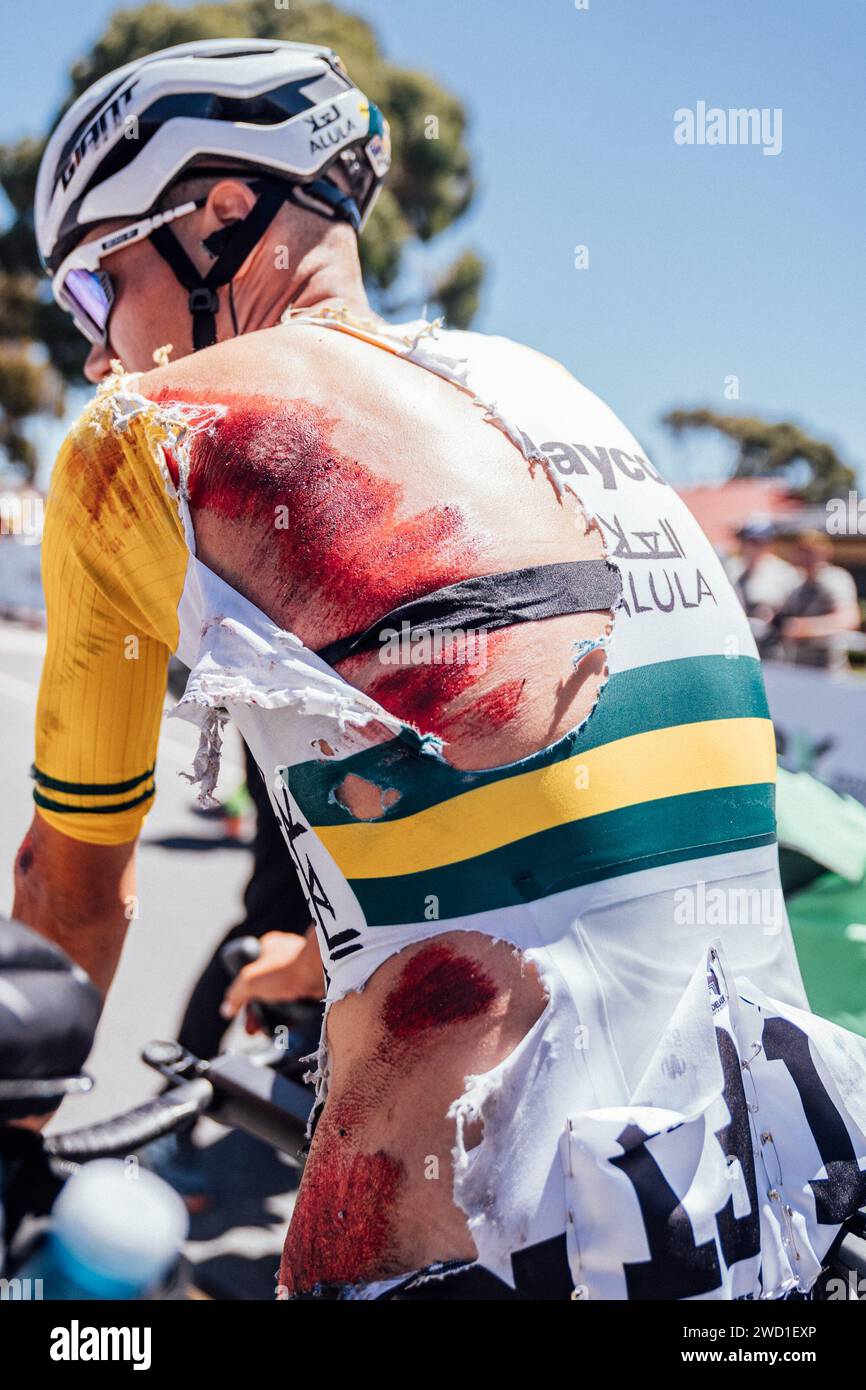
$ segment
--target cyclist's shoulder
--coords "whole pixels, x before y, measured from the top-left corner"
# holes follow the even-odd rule
[[[177,399],[194,402],[231,400],[240,395],[284,396],[310,388],[310,372],[338,354],[337,334],[314,325],[279,324],[234,337],[156,368],[135,378],[136,390],[151,400],[161,402]]]
[[[142,374],[128,374],[116,363],[113,372],[101,381],[94,394],[70,423],[60,448],[52,479],[61,471],[73,475],[88,470],[117,472],[119,457],[125,452],[135,452],[139,442],[139,433],[133,426],[152,417],[152,407],[156,402],[142,391]]]
[[[454,380],[501,395],[512,389],[553,400],[563,397],[576,410],[598,400],[557,360],[532,347],[504,336],[459,329],[425,330],[417,324],[391,325],[379,320],[352,322],[347,331],[334,331],[340,326],[300,318],[232,338],[137,377],[136,390],[154,402],[233,406],[240,398],[261,397],[282,401],[314,398],[353,420],[373,408],[378,417],[425,410],[430,404],[421,374],[408,372],[401,358],[432,367],[439,376],[443,365],[452,364]],[[376,352],[358,342],[363,339],[391,350]]]
[[[165,455],[156,445],[164,443],[164,433],[158,427],[158,407],[141,393],[139,378],[118,371],[103,382],[69,427],[53,464],[48,495],[44,556],[56,549],[85,549],[93,544],[95,535],[106,552],[122,550],[138,532],[144,531],[162,546],[175,547],[183,530],[167,481]]]
[[[48,518],[57,518],[61,511],[66,515],[80,503],[95,516],[98,510],[97,502],[111,478],[115,476],[123,452],[115,426],[114,407],[106,384],[88,401],[68,426],[54,461],[50,480]]]
[[[506,335],[468,330],[448,329],[441,337],[442,344],[452,354],[480,364],[486,362],[498,366],[507,374],[515,375],[522,380],[529,378],[533,383],[574,390],[587,396],[594,394],[561,361],[540,349]]]

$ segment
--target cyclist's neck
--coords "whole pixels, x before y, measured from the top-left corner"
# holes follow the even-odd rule
[[[284,247],[267,247],[267,254],[257,254],[251,257],[235,279],[233,288],[234,306],[238,332],[244,334],[278,324],[285,311],[290,308],[313,310],[329,307],[343,306],[352,313],[369,315],[370,311],[356,254],[332,255],[307,255],[296,264],[281,268],[278,256]]]

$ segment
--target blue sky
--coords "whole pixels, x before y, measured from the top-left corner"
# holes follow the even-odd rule
[[[738,413],[795,418],[834,443],[862,475],[866,459],[864,420],[864,189],[862,72],[866,29],[864,0],[701,0],[588,0],[589,9],[577,9],[574,0],[359,0],[346,6],[373,21],[388,57],[430,71],[464,98],[472,117],[469,135],[481,188],[473,211],[449,235],[442,254],[473,244],[490,266],[478,327],[521,339],[557,357],[615,408],[670,477],[683,482],[715,477],[727,456],[718,445],[673,441],[658,421],[670,405],[706,405]],[[54,0],[47,6],[0,0],[6,53],[0,58],[0,140],[41,131],[64,92],[67,66],[97,36],[115,5],[106,0]],[[751,145],[677,145],[673,112],[701,101],[710,106],[782,109],[782,149],[774,157]],[[589,269],[574,268],[575,246],[588,246]],[[732,375],[739,379],[739,400],[725,399],[725,382]]]

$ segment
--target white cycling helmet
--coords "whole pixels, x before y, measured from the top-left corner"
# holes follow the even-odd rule
[[[166,191],[187,170],[219,172],[220,160],[236,172],[239,163],[253,174],[263,192],[251,215],[218,241],[220,256],[206,278],[199,275],[166,225],[179,211],[155,215],[152,226],[134,230],[151,238],[189,292],[200,347],[216,337],[205,321],[215,313],[216,288],[231,278],[284,200],[290,199],[330,218],[344,219],[360,231],[390,164],[389,129],[380,111],[354,85],[331,49],[306,44],[254,39],[226,39],[185,43],[132,62],[97,81],[69,108],[49,141],[40,164],[35,197],[36,236],[42,264],[55,278],[55,294],[62,306],[76,313],[76,298],[58,283],[58,270],[90,227],[105,220],[140,218],[153,213]],[[326,174],[337,162],[344,176],[343,189]],[[86,310],[75,318],[87,332]]]

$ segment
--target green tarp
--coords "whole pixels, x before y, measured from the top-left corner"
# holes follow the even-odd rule
[[[788,910],[798,957],[811,1007],[814,1011],[866,1037],[866,881],[852,884],[833,874],[823,874],[814,884],[788,899]]]
[[[791,926],[810,1005],[814,1011],[866,1037],[866,807],[851,798],[839,795],[806,773],[793,774],[779,768],[777,804],[781,865]]]

